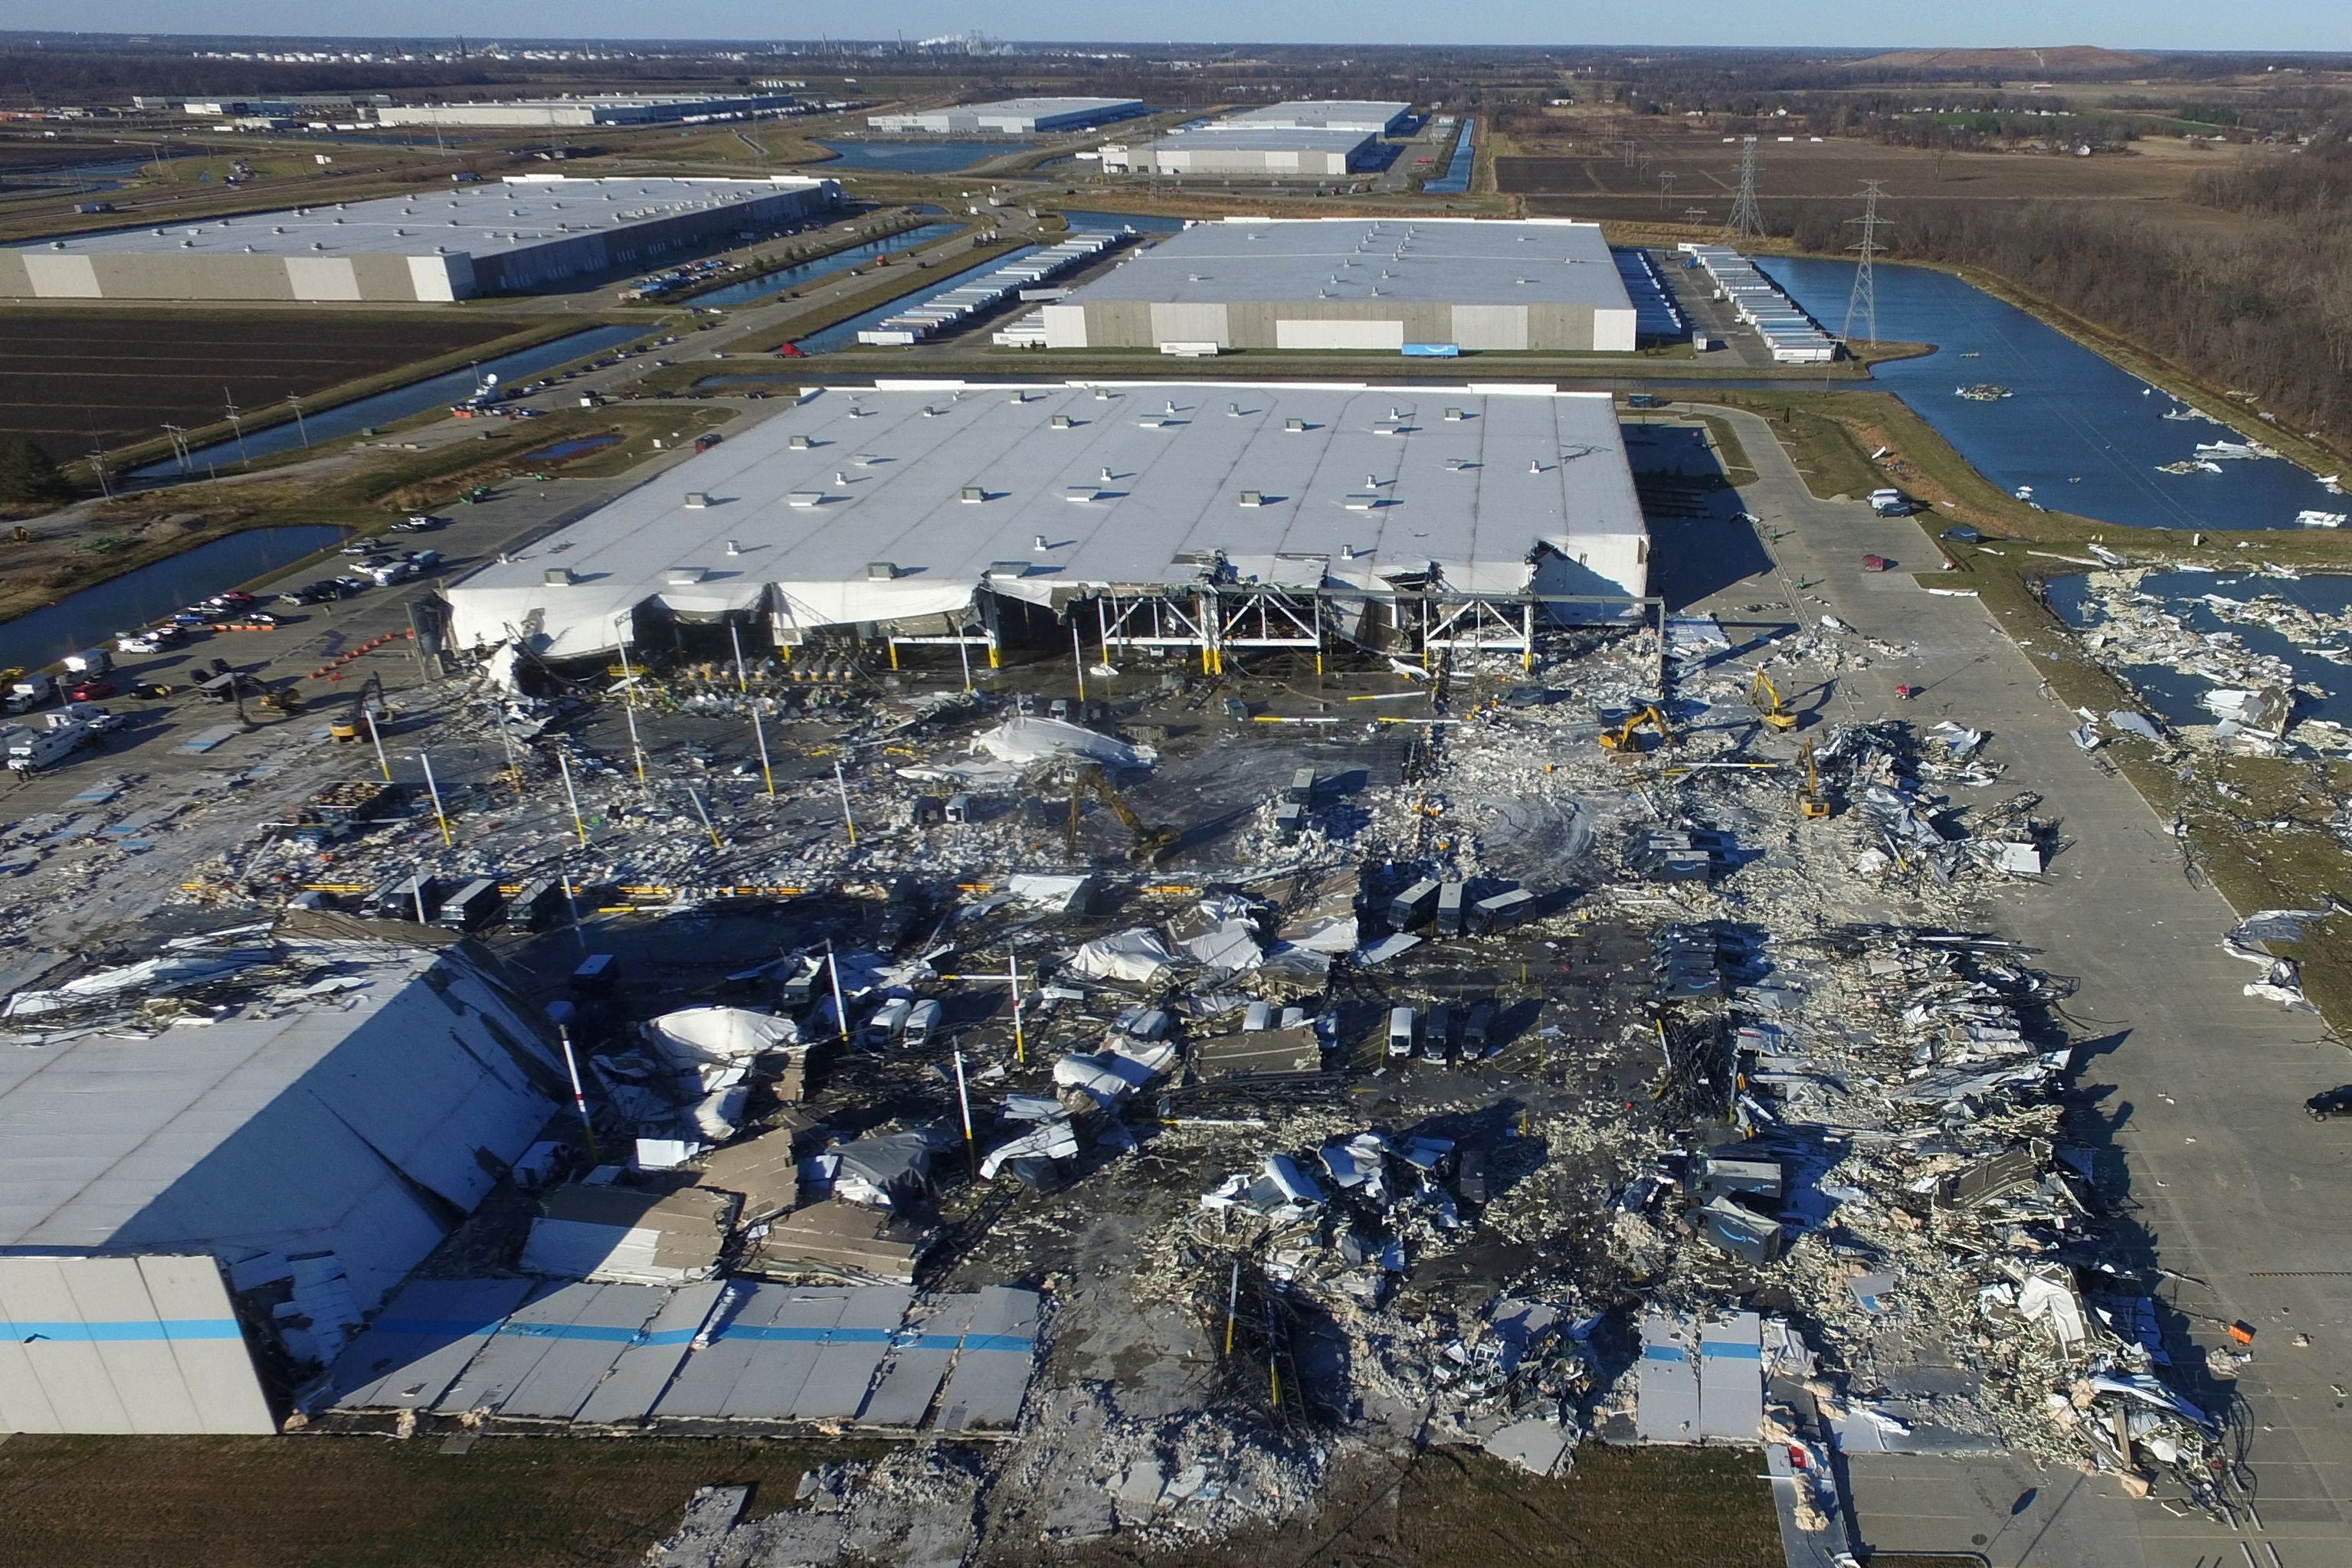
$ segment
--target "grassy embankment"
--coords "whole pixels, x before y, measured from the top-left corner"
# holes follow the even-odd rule
[[[756,1518],[789,1506],[806,1469],[881,1452],[870,1442],[522,1438],[486,1438],[462,1455],[443,1452],[438,1442],[352,1437],[173,1438],[69,1437],[20,1435],[0,1447],[0,1505],[8,1518],[5,1560],[55,1568],[559,1568],[632,1563],[677,1527],[688,1498],[702,1484],[750,1484],[754,1490],[746,1515]]]
[[[698,1485],[751,1485],[747,1519],[790,1509],[801,1477],[815,1466],[877,1457],[885,1445],[855,1440],[614,1439],[484,1437],[458,1454],[434,1441],[345,1437],[131,1438],[19,1436],[0,1448],[0,1500],[8,1513],[10,1559],[57,1568],[553,1568],[635,1563],[674,1529]],[[1437,1448],[1417,1454],[1401,1472],[1371,1460],[1334,1477],[1316,1512],[1180,1552],[1152,1552],[1118,1540],[1070,1544],[1058,1559],[1076,1568],[1164,1564],[1166,1568],[1243,1568],[1266,1562],[1418,1563],[1435,1568],[1481,1568],[1498,1562],[1548,1568],[1601,1563],[1616,1568],[1776,1568],[1783,1560],[1769,1490],[1755,1476],[1752,1452],[1585,1446],[1566,1477],[1538,1480],[1475,1451]],[[989,1565],[1037,1561],[1035,1542],[1007,1541],[982,1552]]]
[[[2098,568],[2082,548],[2095,541],[2137,563],[2243,570],[2260,562],[2311,570],[2352,571],[2352,538],[2312,531],[2206,532],[2199,545],[2188,531],[2137,528],[2030,508],[1981,476],[1927,423],[1889,393],[1746,392],[1722,393],[1719,400],[1766,415],[1814,495],[1858,497],[1878,484],[1895,484],[1926,504],[1916,520],[1957,569],[1931,574],[1935,587],[1971,589],[2013,639],[2025,645],[2054,701],[2095,712],[2145,707],[2138,697],[2085,652],[2037,591],[2047,579]],[[2122,737],[2101,752],[2138,790],[2160,820],[2181,826],[2187,854],[2240,914],[2268,907],[2313,907],[2352,888],[2352,852],[2326,825],[2352,785],[2352,762],[2206,755],[2189,768],[2182,750]],[[2333,1028],[2352,1026],[2352,918],[2338,915],[2313,925],[2305,940],[2279,949],[2301,963],[2306,992]],[[1935,538],[1958,521],[1973,525],[1986,536],[1973,547]],[[1881,467],[1866,455],[1884,445],[1890,450]]]

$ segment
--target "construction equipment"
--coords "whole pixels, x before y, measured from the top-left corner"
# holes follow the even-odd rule
[[[333,717],[329,726],[331,737],[337,743],[353,743],[368,738],[368,718],[373,716],[380,727],[388,714],[380,674],[372,672],[345,712]]]
[[[1761,723],[1776,731],[1786,732],[1795,729],[1799,723],[1798,716],[1787,710],[1780,690],[1760,665],[1754,671],[1750,696],[1751,703],[1759,708]]]
[[[1620,756],[1636,756],[1642,752],[1637,732],[1646,724],[1656,730],[1661,747],[1672,745],[1675,737],[1664,716],[1655,705],[1645,705],[1630,716],[1614,730],[1604,729],[1598,738],[1603,750]]]
[[[1158,863],[1175,849],[1181,836],[1176,829],[1146,824],[1097,766],[1090,764],[1078,770],[1073,778],[1066,827],[1066,845],[1074,853],[1077,847],[1084,798],[1089,790],[1098,797],[1133,837],[1129,858],[1139,862]]]
[[[1799,797],[1799,808],[1801,818],[1811,820],[1828,819],[1832,813],[1832,804],[1822,789],[1811,741],[1808,739],[1802,746],[1800,754],[1805,775]]]

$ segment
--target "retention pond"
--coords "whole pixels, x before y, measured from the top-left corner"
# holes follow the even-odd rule
[[[248,530],[217,538],[69,595],[57,603],[0,623],[0,664],[35,669],[81,649],[105,645],[115,633],[149,622],[174,610],[249,580],[341,542],[346,530],[328,525],[301,525]]]
[[[2126,526],[2210,530],[2290,528],[2305,510],[2336,512],[2352,506],[2307,471],[2280,457],[2228,457],[2195,467],[2200,444],[2244,444],[2245,438],[2030,315],[1950,275],[1924,267],[1882,265],[1874,269],[1878,334],[1885,340],[1934,343],[1935,354],[1874,366],[1874,379],[1896,393],[1988,479],[2047,508]],[[1855,264],[1830,259],[1764,257],[1758,264],[1819,322],[1834,331],[1843,324]],[[1980,402],[1959,394],[1974,386],[2007,389]]]

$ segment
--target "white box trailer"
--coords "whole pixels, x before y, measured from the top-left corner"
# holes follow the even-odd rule
[[[65,724],[26,732],[10,744],[6,765],[20,775],[33,773],[58,763],[95,740],[96,732],[86,723],[73,719]]]

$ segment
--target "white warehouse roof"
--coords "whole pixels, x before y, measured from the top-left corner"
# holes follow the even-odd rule
[[[1574,303],[1623,310],[1633,309],[1622,277],[1598,224],[1562,219],[1229,219],[1194,224],[1139,250],[1103,277],[1073,290],[1069,304],[1126,299],[1171,304],[1200,302],[1385,299],[1472,304]]]
[[[509,177],[499,183],[427,188],[399,196],[112,231],[16,246],[25,255],[152,256],[259,255],[289,256],[463,253],[480,258],[566,238],[718,210],[788,193],[816,190],[833,182],[797,176],[749,179],[698,178],[570,178],[551,175]]]
[[[1228,126],[1282,127],[1299,129],[1352,130],[1382,134],[1410,115],[1411,104],[1400,101],[1358,100],[1287,100],[1276,104],[1241,111],[1223,117],[1220,123]]]
[[[544,1087],[561,1069],[511,994],[458,953],[371,941],[274,939],[248,933],[215,942],[184,941],[133,971],[104,971],[55,990],[12,996],[0,1031],[0,1252],[205,1255],[272,1279],[289,1256],[331,1252],[365,1311],[442,1239],[448,1214],[469,1212],[494,1186],[493,1164],[520,1155],[555,1108]],[[172,994],[223,1004],[176,1027],[140,1014],[139,1002]]]
[[[869,116],[866,120],[870,129],[886,132],[924,131],[945,133],[977,131],[1010,135],[1071,128],[1098,121],[1131,118],[1147,112],[1139,99],[1094,97],[1028,97],[916,111]]]
[[[1051,606],[1105,591],[1184,588],[1215,577],[1376,597],[1433,574],[1440,590],[1507,598],[1527,593],[1638,595],[1646,591],[1647,537],[1611,398],[1538,386],[1448,389],[1336,384],[1135,383],[1019,387],[937,382],[812,392],[802,402],[449,588],[455,641],[463,648],[521,636],[551,658],[587,655],[614,648],[626,616],[649,601],[692,618],[770,608],[780,632],[962,612],[982,591]]]

